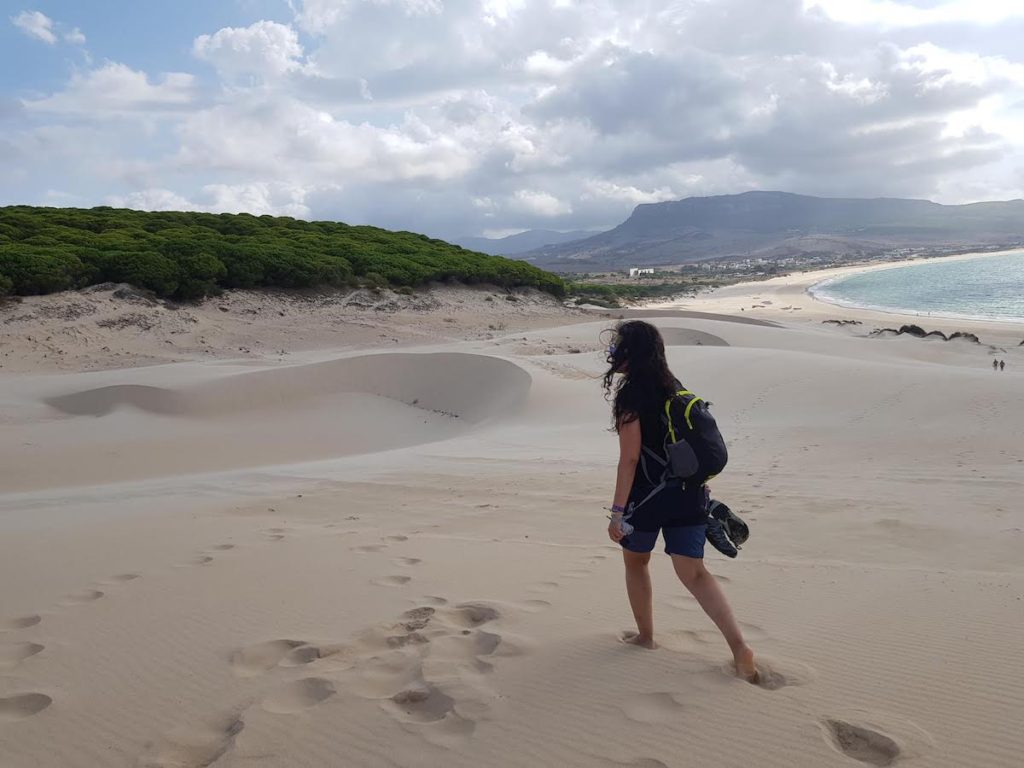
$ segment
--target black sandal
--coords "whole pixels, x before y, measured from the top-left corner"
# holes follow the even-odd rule
[[[706,538],[716,550],[730,558],[735,558],[742,546],[749,538],[749,526],[726,505],[719,501],[712,499],[709,503],[709,512],[706,531]]]

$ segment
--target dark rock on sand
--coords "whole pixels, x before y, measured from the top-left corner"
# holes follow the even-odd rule
[[[918,338],[938,338],[945,341],[960,339],[974,343],[980,343],[980,339],[974,333],[957,331],[948,336],[940,330],[926,331],[919,326],[912,324],[902,325],[898,330],[890,328],[876,329],[869,334],[872,336],[886,336],[911,335]]]

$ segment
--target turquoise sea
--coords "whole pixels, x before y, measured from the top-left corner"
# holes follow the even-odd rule
[[[1024,250],[1007,254],[954,261],[937,261],[883,269],[828,280],[811,287],[810,292],[819,299],[846,306],[882,310],[910,314],[1016,322],[1024,322]]]

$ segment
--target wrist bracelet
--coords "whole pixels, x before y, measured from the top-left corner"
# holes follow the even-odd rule
[[[620,514],[624,514],[625,510],[624,506],[614,504],[609,508],[611,512]]]

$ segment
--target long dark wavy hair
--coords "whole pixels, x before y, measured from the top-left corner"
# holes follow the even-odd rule
[[[637,320],[620,322],[609,334],[611,338],[607,353],[608,368],[603,377],[603,385],[607,398],[613,402],[613,429],[617,431],[622,424],[637,420],[641,413],[657,412],[677,388],[677,381],[667,364],[664,342],[658,329],[650,323]]]

